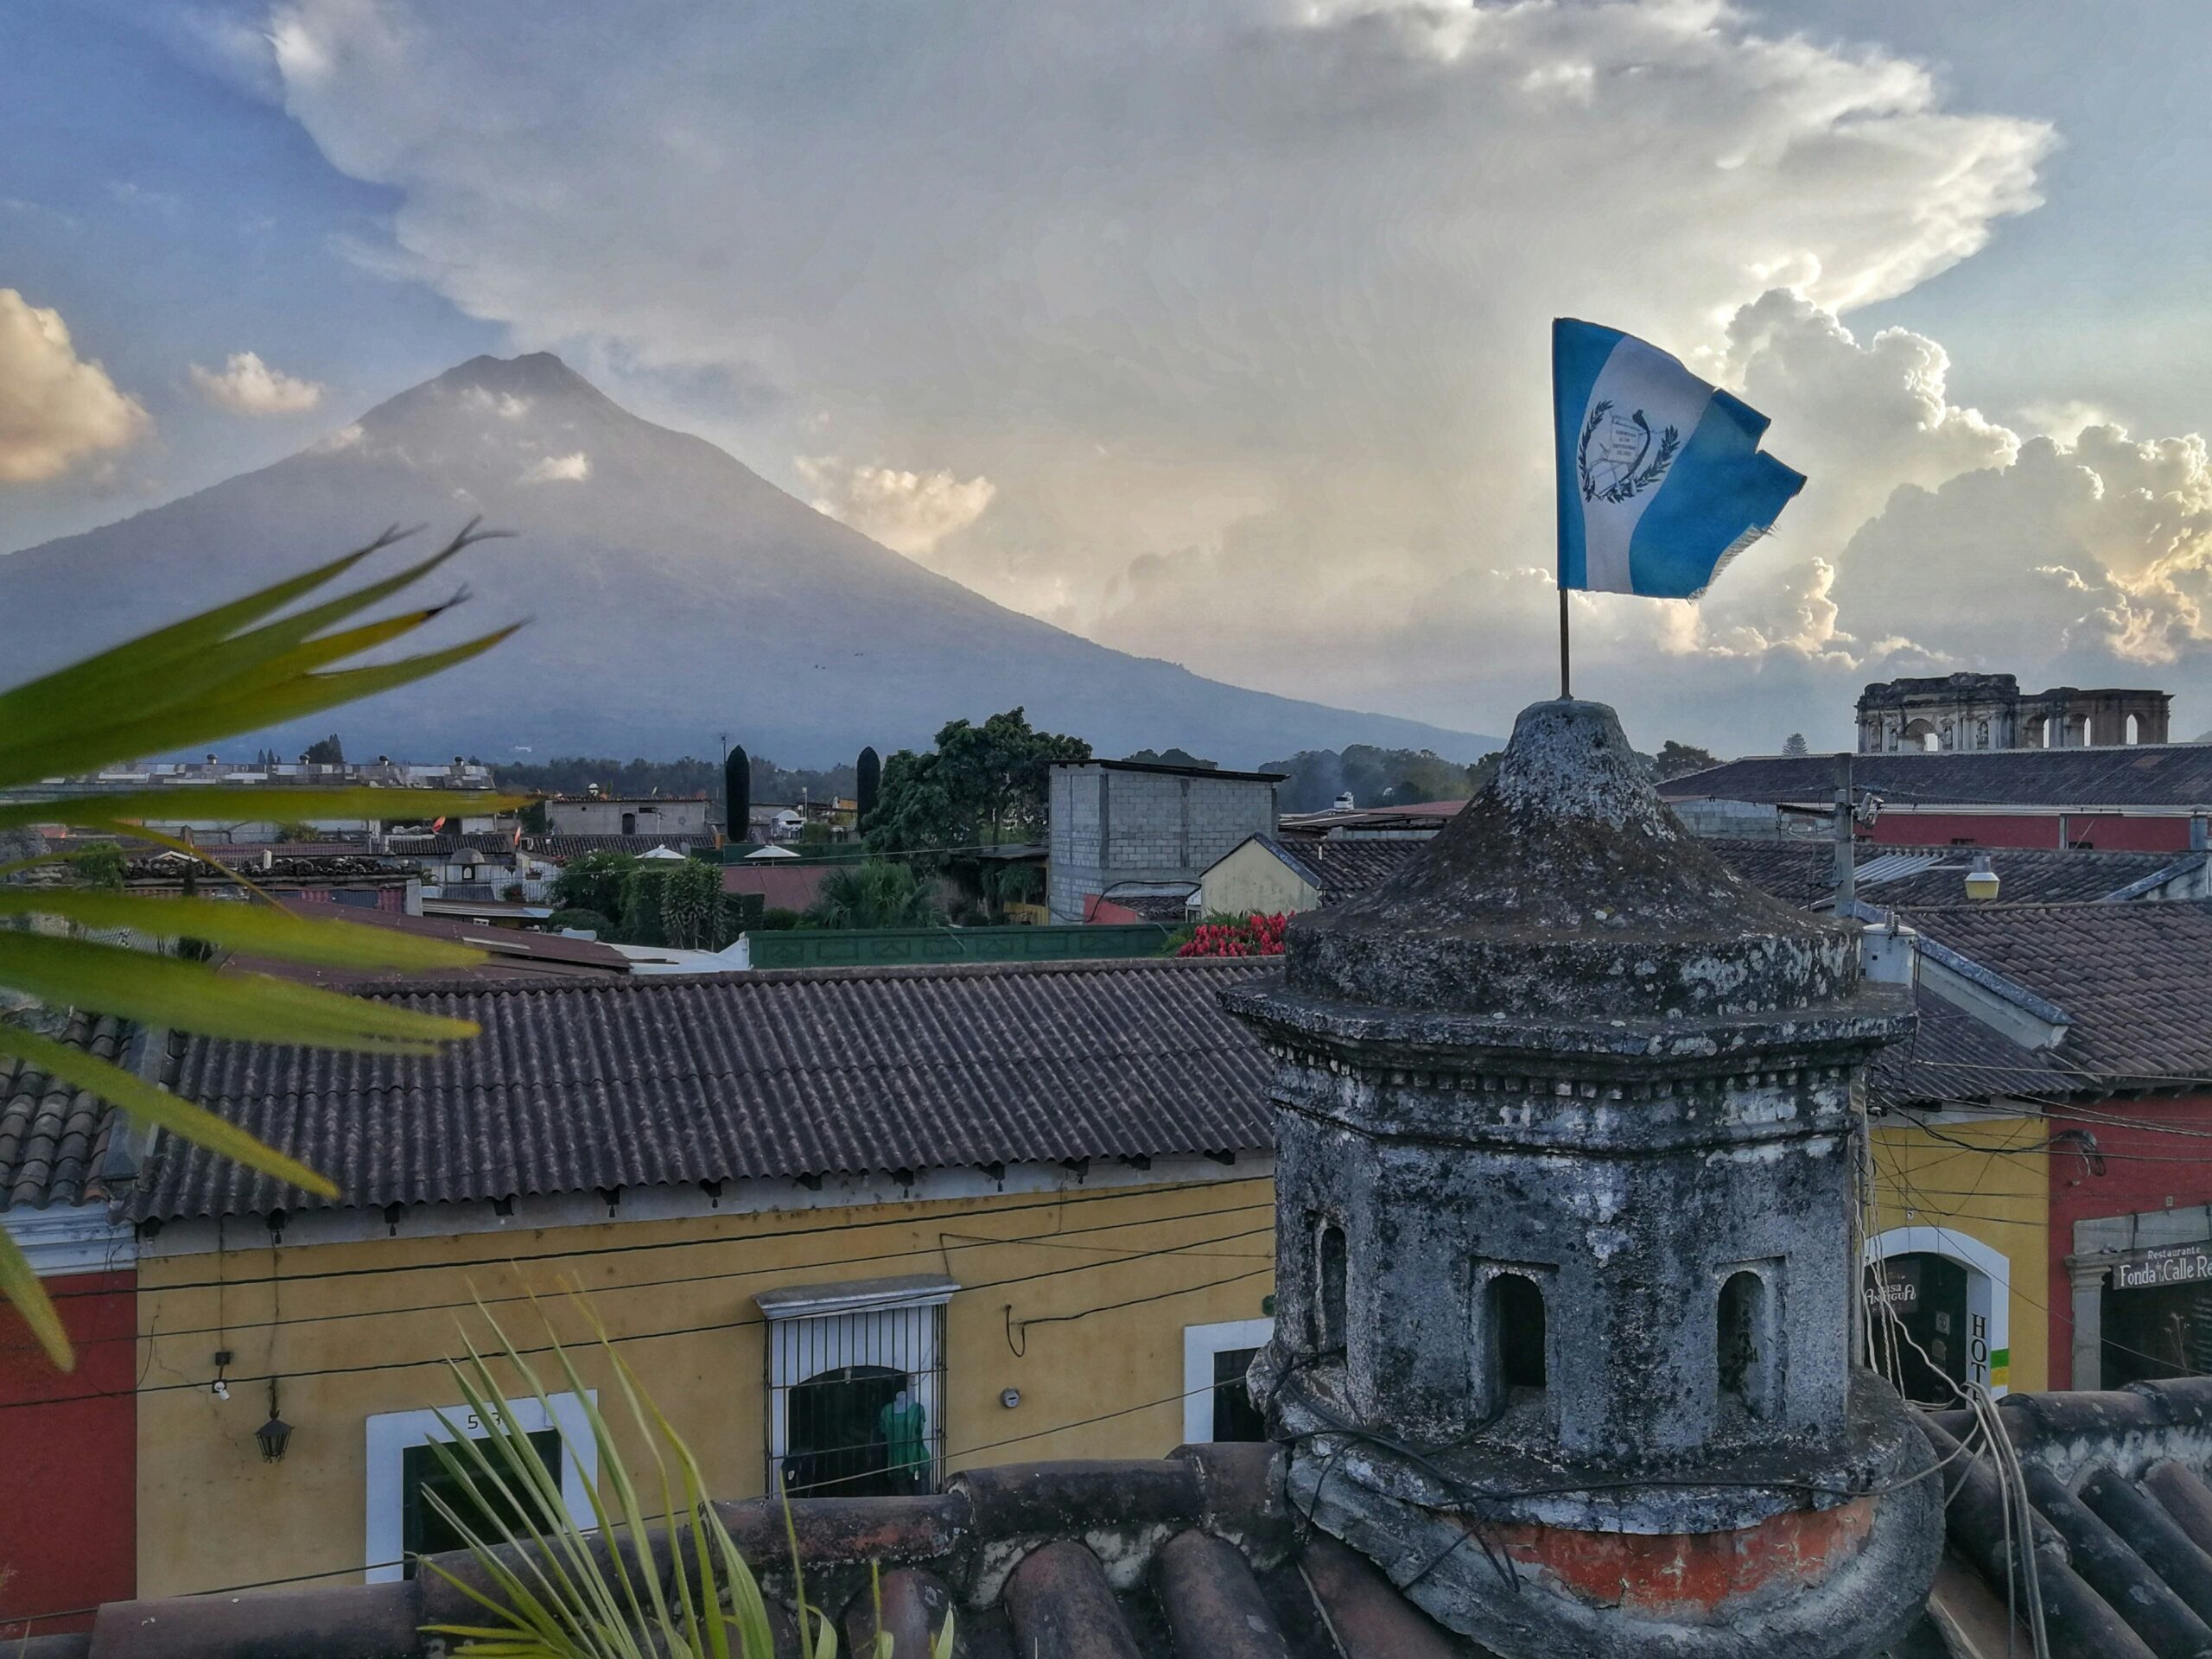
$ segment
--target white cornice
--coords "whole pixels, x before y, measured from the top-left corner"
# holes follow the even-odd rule
[[[130,1226],[110,1221],[105,1204],[14,1211],[0,1217],[0,1224],[23,1252],[40,1277],[129,1269],[136,1266],[137,1245]]]

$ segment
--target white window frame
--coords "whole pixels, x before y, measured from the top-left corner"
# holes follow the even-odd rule
[[[404,1578],[404,1452],[411,1447],[452,1440],[436,1408],[374,1414],[366,1419],[366,1583],[394,1582]],[[556,1428],[562,1438],[561,1484],[563,1504],[571,1520],[587,1531],[595,1525],[590,1498],[597,1478],[597,1448],[582,1400],[571,1392],[550,1395],[551,1413],[534,1396],[503,1402],[525,1434]],[[442,1416],[475,1439],[488,1438],[490,1433],[464,1404],[443,1408]]]
[[[1213,1439],[1214,1357],[1220,1352],[1264,1346],[1274,1338],[1275,1321],[1271,1317],[1184,1326],[1184,1440],[1186,1444],[1207,1443]]]
[[[1936,1225],[1911,1225],[1891,1229],[1865,1242],[1863,1264],[1869,1267],[1894,1255],[1924,1253],[1942,1257],[1967,1268],[1967,1361],[1968,1382],[1986,1386],[1993,1398],[2009,1393],[2011,1261],[2005,1253],[1974,1236]],[[2006,1381],[1992,1382],[1993,1363],[1997,1354],[2005,1355]]]
[[[809,1286],[763,1292],[754,1299],[769,1324],[769,1477],[772,1491],[788,1449],[789,1391],[813,1374],[808,1367],[821,1354],[814,1338],[821,1320],[852,1318],[854,1324],[836,1345],[839,1365],[879,1365],[906,1372],[913,1381],[915,1399],[924,1410],[925,1440],[938,1459],[950,1448],[944,1432],[942,1391],[944,1318],[914,1319],[916,1310],[943,1309],[960,1287],[952,1279],[933,1275],[915,1276]]]

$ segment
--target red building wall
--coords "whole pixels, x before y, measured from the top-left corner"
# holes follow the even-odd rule
[[[2059,1389],[2072,1387],[2072,1286],[2065,1266],[2077,1221],[2212,1203],[2212,1141],[2198,1136],[2212,1134],[2212,1096],[2110,1102],[2089,1109],[2099,1117],[2124,1116],[2144,1127],[2070,1117],[2056,1108],[2049,1122],[2052,1135],[2079,1127],[2094,1135],[2104,1171],[2096,1173],[2093,1161],[2062,1145],[2052,1147],[2050,1155],[2049,1270],[2043,1298],[2050,1313],[2050,1387]],[[2158,1132],[2161,1129],[2189,1129],[2187,1135]]]
[[[133,1597],[136,1559],[135,1271],[61,1276],[46,1281],[77,1349],[78,1368],[65,1375],[51,1366],[14,1310],[0,1305],[0,1640],[91,1628],[89,1615],[52,1619],[31,1617]]]
[[[2026,811],[2012,813],[1889,812],[1879,814],[1868,838],[1878,844],[1942,846],[1957,842],[1995,848],[2053,849],[2059,847],[2059,814]],[[2110,851],[2187,851],[2190,844],[2190,820],[2185,817],[2126,817],[2116,815],[2067,814],[2065,822],[2066,844]]]

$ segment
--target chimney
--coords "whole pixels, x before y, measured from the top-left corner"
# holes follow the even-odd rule
[[[1659,804],[1610,708],[1563,698],[1524,710],[1492,782],[1389,883],[1352,903],[1294,918],[1282,975],[1230,988],[1224,1001],[1263,1039],[1276,1063],[1277,1301],[1274,1333],[1247,1379],[1284,1452],[1290,1507],[1370,1560],[1438,1621],[1504,1659],[1732,1659],[1751,1653],[1855,1659],[1896,1639],[1921,1616],[1943,1545],[1942,1494],[1909,1408],[1853,1354],[1858,1285],[1854,1181],[1866,1140],[1859,1080],[1880,1046],[1911,1029],[1910,995],[1861,974],[1862,931],[1784,906],[1736,878]]]

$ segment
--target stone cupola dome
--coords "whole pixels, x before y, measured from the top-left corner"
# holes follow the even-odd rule
[[[1854,936],[1750,889],[1686,834],[1658,800],[1609,708],[1561,700],[1525,710],[1491,785],[1391,880],[1346,906],[1297,918],[1282,975],[1226,994],[1277,1058],[1277,1325],[1251,1376],[1275,1434],[1290,1441],[1293,1503],[1380,1564],[1435,1617],[1504,1656],[1849,1655],[1869,1651],[1920,1608],[1941,1544],[1940,1501],[1903,1402],[1853,1359],[1860,1073],[1878,1046],[1910,1029],[1909,1005],[1895,988],[1862,983]]]

